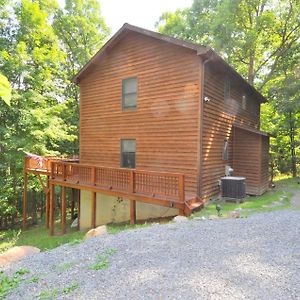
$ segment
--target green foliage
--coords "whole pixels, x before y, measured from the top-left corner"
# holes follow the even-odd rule
[[[57,270],[62,272],[68,270],[74,266],[74,263],[70,262],[66,263],[65,263],[57,265],[56,268]]]
[[[78,231],[75,229],[71,229],[64,235],[56,235],[50,238],[49,237],[49,231],[43,223],[42,225],[36,226],[24,231],[23,230],[18,233],[18,231],[11,230],[5,231],[0,232],[0,238],[1,242],[0,247],[0,253],[11,247],[16,246],[28,245],[33,246],[38,248],[42,251],[49,250],[64,244],[69,243],[77,243],[83,239],[85,232]],[[57,225],[55,229],[58,233],[61,226]]]
[[[5,76],[0,73],[0,96],[6,104],[10,106],[11,94],[11,88],[10,84],[8,80]]]
[[[38,299],[44,299],[42,300],[51,299],[56,299],[61,295],[65,295],[69,294],[73,292],[80,287],[78,283],[73,283],[68,286],[62,289],[56,288],[48,290],[43,291],[38,295]]]
[[[141,224],[133,224],[135,225],[127,224],[117,224],[111,223],[113,224],[108,224],[107,227],[108,233],[112,234],[116,234],[125,230],[130,230],[147,227],[151,225],[151,223],[146,223],[148,222]]]
[[[11,291],[17,288],[19,284],[23,279],[23,275],[24,275],[30,272],[26,269],[21,269],[17,271],[16,271],[12,277],[7,276],[2,270],[0,273],[0,297],[1,299],[6,297]]]
[[[102,253],[97,255],[96,260],[96,262],[92,265],[89,267],[93,270],[97,270],[106,269],[109,267],[109,257],[118,251],[115,249],[108,249]]]
[[[241,74],[262,93],[270,99],[269,103],[264,105],[261,118],[262,128],[274,134],[276,138],[271,140],[272,161],[274,173],[291,171],[296,177],[299,153],[300,129],[299,121],[300,117],[299,63],[300,59],[300,7],[297,0],[243,0],[239,1],[225,0],[194,0],[190,9],[178,10],[174,13],[165,12],[159,19],[157,26],[160,32],[190,41],[212,47]]]
[[[252,196],[246,198],[245,202],[237,204],[237,203],[224,202],[220,203],[222,208],[221,211],[222,217],[229,217],[231,212],[237,209],[241,209],[241,215],[243,218],[256,213],[267,212],[282,209],[286,209],[290,207],[290,200],[293,193],[285,191],[286,186],[284,185],[274,191],[270,191],[261,196],[256,197]],[[211,203],[202,210],[193,214],[191,218],[198,217],[207,217],[213,215],[217,215],[216,207],[216,203]]]
[[[43,155],[67,155],[78,154],[78,127],[79,111],[78,88],[70,80],[76,73],[98,49],[106,38],[109,32],[104,20],[101,16],[98,1],[94,0],[84,1],[66,1],[64,9],[60,7],[56,0],[46,1],[18,0],[20,1],[4,0],[0,2],[0,61],[1,73],[6,75],[7,81],[0,75],[0,97],[11,102],[11,107],[0,104],[0,218],[20,214],[20,208],[18,204],[21,200],[23,180],[23,151],[31,152]],[[37,183],[31,180],[29,188],[37,190],[42,188]],[[8,80],[12,88],[12,94],[10,100]]]
[[[42,291],[38,296],[38,299],[44,299],[42,300],[50,299],[48,300],[53,299],[57,299],[57,298],[60,294],[60,290],[58,288],[54,288],[54,289]]]
[[[74,291],[79,288],[79,284],[75,283],[72,283],[72,284],[63,289],[63,294],[69,294],[73,292]]]

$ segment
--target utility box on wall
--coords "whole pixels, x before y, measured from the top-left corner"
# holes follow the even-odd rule
[[[242,199],[246,197],[246,188],[245,177],[226,176],[226,177],[221,178],[221,183],[222,197],[237,199]]]

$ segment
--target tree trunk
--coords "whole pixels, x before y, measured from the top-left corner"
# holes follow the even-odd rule
[[[254,81],[254,62],[255,52],[253,51],[252,50],[249,58],[248,73],[248,83],[252,85],[253,85]]]
[[[288,113],[289,119],[289,128],[290,146],[291,160],[291,164],[292,176],[295,178],[297,175],[296,155],[295,146],[295,126],[293,117],[292,112],[290,112]]]

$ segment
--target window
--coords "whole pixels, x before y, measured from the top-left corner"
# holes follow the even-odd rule
[[[224,85],[224,98],[225,100],[229,100],[231,97],[231,83],[229,79],[226,79]]]
[[[247,102],[247,97],[248,96],[244,95],[242,97],[242,109],[245,110],[246,110]]]
[[[122,83],[122,109],[132,109],[136,108],[137,102],[137,91],[138,85],[136,76],[131,78],[128,78],[123,80]]]
[[[228,150],[228,141],[226,138],[224,141],[223,152],[222,156],[223,160],[227,160],[229,159]]]
[[[126,168],[135,168],[135,164],[136,144],[136,140],[134,139],[122,139],[121,142],[121,167]]]

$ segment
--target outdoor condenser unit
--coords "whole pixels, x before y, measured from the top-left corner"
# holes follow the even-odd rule
[[[227,176],[222,178],[221,179],[221,183],[222,197],[238,199],[241,199],[246,197],[246,188],[245,177]]]

